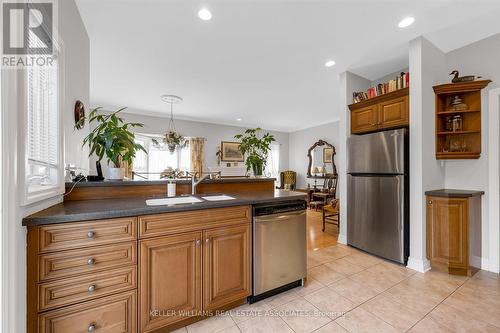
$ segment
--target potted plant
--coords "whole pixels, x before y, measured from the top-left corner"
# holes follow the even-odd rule
[[[274,136],[268,133],[261,135],[262,128],[256,128],[254,129],[248,129],[242,134],[235,135],[235,138],[241,142],[238,148],[242,154],[246,156],[245,164],[248,172],[251,168],[255,176],[259,177],[263,175],[264,168],[265,168],[268,155],[271,149],[270,144],[275,141]]]
[[[89,156],[93,154],[97,156],[99,162],[106,156],[108,165],[113,164],[109,168],[109,174],[108,179],[115,180],[122,180],[124,177],[124,168],[121,168],[121,163],[126,162],[130,167],[137,151],[141,150],[147,153],[142,145],[135,143],[135,134],[129,130],[135,127],[143,127],[142,123],[125,123],[123,119],[117,115],[126,108],[122,108],[108,115],[98,113],[101,107],[92,109],[89,115],[89,124],[96,123],[95,128],[84,138],[83,145],[88,144],[90,149]]]

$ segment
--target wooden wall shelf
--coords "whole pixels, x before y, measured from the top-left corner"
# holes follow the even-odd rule
[[[435,107],[436,155],[436,159],[476,159],[480,157],[481,153],[481,90],[487,86],[491,81],[489,80],[482,80],[469,82],[444,84],[433,87],[436,97]],[[465,110],[453,110],[451,102],[457,95],[467,107]],[[450,129],[450,122],[452,122],[454,117],[459,117],[462,126],[459,129],[454,131]]]

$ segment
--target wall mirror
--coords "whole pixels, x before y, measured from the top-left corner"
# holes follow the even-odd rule
[[[310,147],[307,155],[309,159],[307,174],[307,178],[329,178],[336,177],[337,173],[336,166],[334,161],[334,157],[336,153],[334,146],[323,140],[319,140]]]

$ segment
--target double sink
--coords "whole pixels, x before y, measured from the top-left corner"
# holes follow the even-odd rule
[[[237,198],[222,194],[224,195],[212,195],[199,197],[191,196],[185,196],[165,198],[153,199],[146,200],[146,205],[151,206],[167,205],[188,204],[201,203],[199,202],[208,201],[212,202],[215,201],[220,201],[233,200]]]

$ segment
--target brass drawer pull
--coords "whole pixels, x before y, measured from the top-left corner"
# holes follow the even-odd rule
[[[96,327],[94,323],[90,323],[92,324],[89,324],[87,331],[90,332],[94,332],[96,328]]]
[[[93,231],[88,231],[87,234],[87,238],[92,239],[95,237],[95,232]]]
[[[91,266],[95,264],[95,259],[92,257],[90,257],[87,261],[87,265]]]
[[[200,246],[199,245],[201,244],[201,240],[197,239],[199,240],[196,240],[196,245]]]
[[[205,242],[208,243],[210,242],[210,238],[206,238]]]
[[[96,290],[96,286],[94,285],[90,285],[88,288],[88,292],[90,293],[95,291]]]

